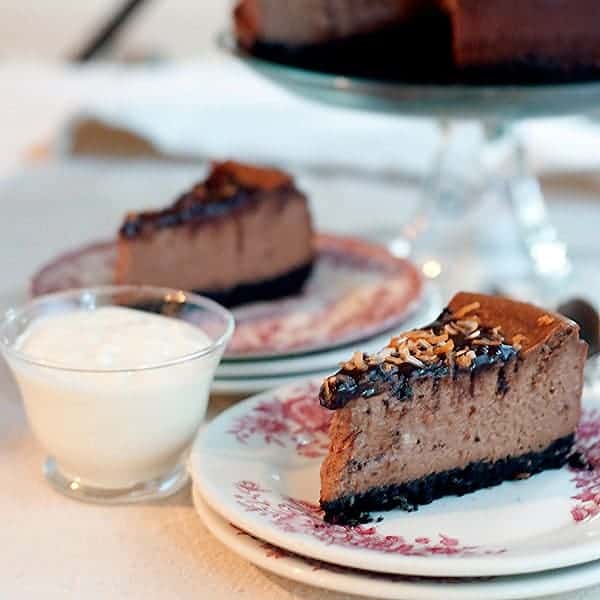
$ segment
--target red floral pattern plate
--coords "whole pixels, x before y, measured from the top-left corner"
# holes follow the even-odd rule
[[[241,403],[224,412],[202,431],[191,453],[190,470],[196,484],[209,505],[226,519],[251,534],[277,546],[304,556],[344,566],[380,572],[444,577],[510,575],[570,566],[600,558],[600,519],[595,518],[600,512],[600,399],[588,394],[584,416],[578,431],[578,445],[592,466],[592,470],[562,469],[543,473],[525,481],[511,482],[462,497],[443,498],[410,514],[397,510],[381,514],[383,520],[354,528],[324,523],[318,504],[320,482],[319,469],[328,444],[327,431],[331,413],[320,406],[317,399],[319,381],[312,380],[262,394]]]
[[[235,308],[236,330],[226,353],[227,358],[245,359],[267,358],[318,351],[372,337],[400,324],[420,304],[423,288],[421,278],[417,268],[408,261],[395,257],[382,246],[354,238],[322,234],[317,236],[318,256],[315,269],[301,295],[282,300],[250,304]],[[111,283],[116,255],[115,242],[94,244],[60,256],[41,268],[33,278],[31,288],[33,296],[77,287]]]
[[[393,600],[503,600],[563,593],[594,585],[600,582],[600,565],[596,562],[570,568],[551,571],[547,573],[506,577],[470,578],[435,578],[384,574],[348,568],[300,556],[256,538],[228,522],[208,507],[195,486],[193,492],[195,507],[208,530],[225,545],[248,561],[275,574],[306,584],[343,593]]]

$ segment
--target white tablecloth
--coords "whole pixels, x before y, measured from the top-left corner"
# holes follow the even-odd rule
[[[5,490],[0,496],[0,512],[3,524],[0,536],[0,598],[8,600],[33,599],[144,599],[228,599],[241,592],[247,598],[329,598],[325,593],[273,577],[247,564],[211,537],[194,512],[189,487],[167,502],[142,506],[104,507],[81,504],[54,493],[43,480],[40,469],[43,456],[28,430],[16,391],[3,366],[0,371],[0,478]]]
[[[340,110],[304,101],[283,91],[233,60],[221,55],[186,62],[120,66],[100,63],[83,68],[63,64],[16,61],[0,62],[0,86],[2,97],[0,116],[0,176],[18,168],[34,146],[45,144],[62,153],[69,149],[69,135],[60,134],[63,127],[80,118],[91,116],[144,137],[161,153],[192,158],[236,157],[242,159],[308,166],[344,167],[348,169],[385,172],[393,171],[421,175],[427,171],[437,154],[440,139],[437,127],[429,121]],[[555,121],[546,119],[519,126],[531,166],[536,172],[561,171],[587,171],[600,169],[600,128],[581,119],[572,118]]]
[[[105,600],[109,599],[146,600],[228,600],[234,597],[261,600],[340,600],[343,596],[289,581],[262,571],[241,559],[212,537],[194,512],[189,487],[168,501],[158,504],[106,507],[84,504],[65,498],[51,490],[42,477],[40,468],[43,456],[28,430],[17,392],[4,367],[0,364],[0,483],[5,491],[0,496],[1,533],[0,538],[0,597],[4,600]],[[590,600],[599,598],[600,587],[559,597],[555,600]],[[212,409],[216,410],[223,405],[216,402]]]

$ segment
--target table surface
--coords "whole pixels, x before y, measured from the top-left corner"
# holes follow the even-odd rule
[[[288,581],[265,572],[245,562],[210,536],[193,509],[189,488],[164,503],[111,507],[81,504],[55,493],[44,481],[41,471],[43,454],[30,433],[16,387],[5,365],[0,363],[0,483],[6,491],[0,495],[0,513],[3,518],[0,540],[0,598],[14,600],[34,598],[83,598],[87,600],[117,598],[153,600],[167,598],[190,599],[225,599],[241,593],[245,598],[278,599],[334,599],[342,596]],[[30,177],[0,185],[0,203],[3,207],[3,220],[8,212],[16,226],[4,229],[0,238],[0,271],[8,278],[0,283],[0,297],[17,285],[22,293],[32,267],[67,243],[78,243],[77,239],[64,240],[60,235],[40,237],[40,217],[50,230],[53,216],[49,210],[27,221],[19,210],[31,211],[33,204],[28,204],[27,195],[41,188],[51,195],[59,192],[52,187],[59,178],[58,172],[50,170],[37,179]],[[103,227],[112,227],[111,221],[94,220],[96,198],[88,198],[92,223],[86,224],[81,235],[104,234]],[[600,597],[600,587],[559,597],[563,600],[589,600]],[[94,192],[105,197],[106,206],[111,206],[111,181],[103,174],[101,190]],[[212,398],[210,412],[214,415],[228,404],[224,399]],[[12,201],[14,195],[19,196],[21,209]],[[114,174],[122,187],[124,174]]]
[[[84,598],[88,600],[112,598],[143,599],[227,599],[241,593],[244,597],[265,600],[304,599],[340,599],[344,596],[289,581],[256,568],[237,556],[212,537],[194,511],[189,487],[163,503],[110,507],[83,504],[55,493],[46,483],[41,474],[43,454],[29,431],[16,387],[5,366],[0,364],[0,480],[7,491],[0,496],[0,512],[3,516],[0,573],[0,597],[15,600],[35,598]],[[597,598],[600,591],[599,587],[556,597],[556,599],[589,600]],[[229,400],[212,398],[210,411],[214,414],[229,404]]]

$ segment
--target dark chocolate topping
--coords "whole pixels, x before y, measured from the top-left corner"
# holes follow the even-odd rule
[[[129,214],[119,231],[121,237],[131,239],[142,235],[145,231],[188,224],[198,224],[224,217],[256,201],[262,192],[291,191],[295,190],[292,178],[280,171],[274,169],[258,168],[230,161],[215,164],[207,179],[182,195],[172,206],[160,211],[151,211]]]
[[[410,331],[392,339],[387,348],[374,355],[356,354],[334,375],[325,380],[320,392],[320,402],[324,407],[334,410],[341,408],[357,396],[367,398],[386,392],[400,399],[409,399],[412,395],[412,384],[416,379],[455,376],[462,372],[470,373],[472,377],[479,371],[497,364],[505,364],[517,358],[520,348],[517,335],[509,344],[504,338],[499,327],[491,327],[481,324],[476,314],[479,304],[474,303],[453,312],[446,308],[433,323],[422,329]],[[504,393],[506,389],[499,389],[499,393]]]

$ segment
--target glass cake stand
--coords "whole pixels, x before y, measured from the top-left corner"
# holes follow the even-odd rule
[[[571,268],[568,252],[548,218],[544,198],[539,183],[528,171],[524,148],[514,124],[525,119],[582,115],[592,116],[600,110],[600,82],[558,84],[512,85],[425,84],[375,80],[318,72],[257,57],[239,47],[230,33],[222,33],[218,39],[219,46],[255,71],[291,93],[319,103],[341,108],[438,120],[442,134],[442,142],[437,159],[423,186],[423,201],[403,233],[390,244],[400,254],[409,254],[420,263],[425,277],[439,280],[443,291],[451,292],[457,281],[456,268],[478,271],[480,290],[505,291],[551,305],[556,305],[567,286]],[[514,290],[506,290],[497,275],[491,273],[486,260],[486,237],[495,227],[496,216],[493,211],[499,206],[510,209],[514,247],[527,264],[522,281]]]

